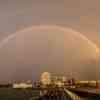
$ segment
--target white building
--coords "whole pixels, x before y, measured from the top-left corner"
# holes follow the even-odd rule
[[[22,83],[14,83],[13,86],[13,88],[32,88],[34,86],[32,84]]]

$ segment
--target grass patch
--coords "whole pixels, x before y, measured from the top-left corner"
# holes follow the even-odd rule
[[[28,100],[32,97],[34,96],[38,96],[39,95],[39,91],[38,90],[28,89],[20,89],[6,88],[0,88],[0,100]]]

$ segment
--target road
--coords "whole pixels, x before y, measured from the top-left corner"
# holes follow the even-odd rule
[[[80,97],[66,89],[54,89],[56,90],[52,89],[50,90],[48,90],[44,93],[43,94],[41,97],[37,98],[33,98],[30,100],[81,100]],[[43,90],[43,92],[44,92],[44,91]]]
[[[45,92],[42,96],[37,99],[30,99],[33,100],[100,100],[100,95],[94,95],[90,93],[88,94],[89,93],[84,94],[85,93],[81,91],[77,92],[72,92],[72,91],[65,88],[63,89],[59,88],[61,89],[50,89],[49,91],[49,89],[46,91]],[[87,94],[87,96],[85,95]],[[88,93],[88,90],[87,91]]]
[[[69,90],[77,94],[82,98],[84,99],[82,100],[100,100],[100,89],[90,88],[80,88],[72,89],[70,88]]]

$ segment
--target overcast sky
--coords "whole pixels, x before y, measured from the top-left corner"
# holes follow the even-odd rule
[[[72,28],[72,29],[80,32],[93,42],[96,43],[97,46],[100,47],[100,38],[99,40],[100,34],[100,10],[100,5],[99,7],[100,1],[98,0],[0,0],[0,41],[4,40],[7,37],[19,30],[24,30],[22,29],[27,28],[36,25],[57,25],[59,26]],[[7,52],[7,49],[2,49],[0,52],[5,51]],[[10,42],[12,41],[9,41],[10,44],[15,44]],[[6,56],[2,57],[5,58]],[[9,63],[8,59],[6,62],[8,61]],[[8,47],[10,48],[10,46]],[[8,50],[10,51],[10,49]]]
[[[100,1],[98,0],[60,0],[0,0],[0,38],[2,38],[6,36],[10,33],[12,33],[17,30],[22,29],[25,27],[28,27],[32,25],[41,24],[53,24],[71,27],[74,29],[77,29],[75,30],[80,31],[84,34],[90,39],[97,43],[99,45],[100,41],[99,39],[100,33],[99,35],[100,30],[99,25],[100,27],[100,13],[99,9],[100,9],[99,5]]]

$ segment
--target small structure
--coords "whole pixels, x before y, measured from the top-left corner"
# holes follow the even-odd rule
[[[56,86],[60,87],[64,86],[64,83],[61,81],[56,81],[55,84]]]
[[[99,79],[96,83],[96,88],[100,89],[100,81]]]

